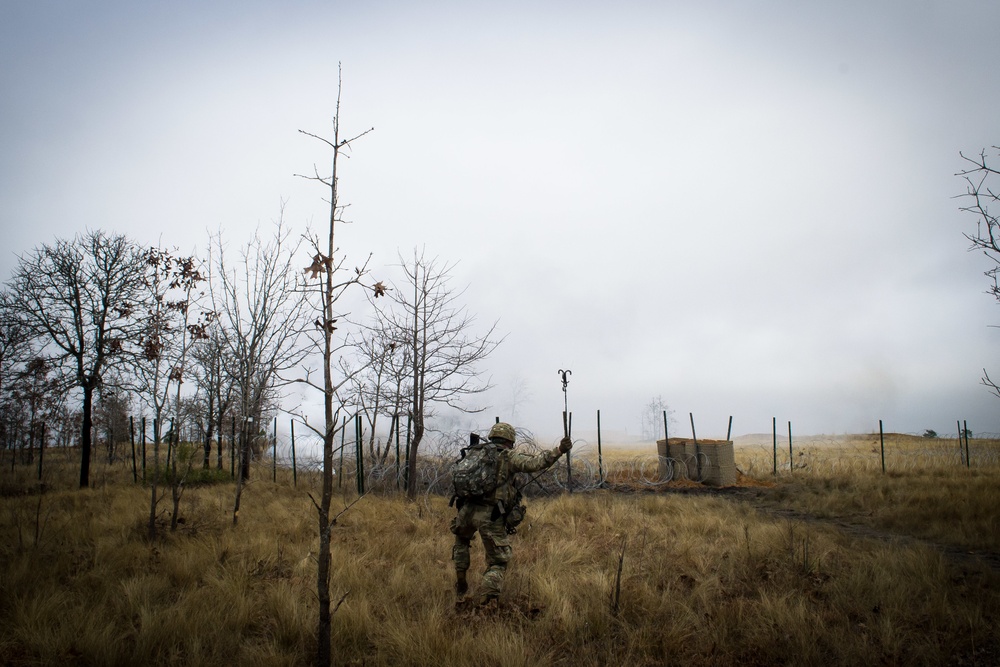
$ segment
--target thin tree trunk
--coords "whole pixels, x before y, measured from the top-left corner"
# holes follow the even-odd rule
[[[318,558],[317,579],[319,609],[317,642],[317,665],[325,666],[330,664],[331,624],[330,574],[331,564],[330,532],[329,509],[332,501],[333,489],[332,469],[333,463],[333,448],[335,432],[336,416],[332,414],[332,404],[328,404],[331,415],[327,422],[326,434],[324,438],[324,469],[321,502],[318,508],[319,535],[320,539]]]
[[[235,527],[238,523],[238,517],[240,508],[241,496],[245,477],[244,475],[245,461],[247,450],[247,431],[246,426],[244,426],[241,445],[240,446],[240,458],[236,483],[236,491],[234,504],[233,521]]]
[[[240,456],[241,469],[240,474],[243,480],[250,479],[250,461],[251,455],[250,437],[251,437],[249,428],[245,421],[243,440],[241,445]]]
[[[153,432],[153,451],[154,453],[151,480],[151,491],[150,512],[148,526],[148,536],[151,541],[156,538],[156,526],[155,524],[157,511],[157,484],[159,473],[158,465],[159,445],[159,428],[158,421],[154,418]]]
[[[179,436],[178,429],[174,429],[173,437],[174,439],[174,457],[171,464],[171,491],[173,504],[173,508],[170,531],[175,532],[177,528],[178,522],[179,505],[181,498],[183,480],[178,478],[177,467],[177,447],[179,443]]]
[[[413,369],[413,408],[414,438],[408,452],[407,470],[408,468],[407,495],[408,499],[412,501],[416,499],[416,485],[417,449],[422,439],[424,428],[420,389],[420,358],[418,354],[419,310],[418,304],[419,295],[417,273],[420,267],[415,260],[414,265],[414,286],[412,343],[413,353],[412,365]]]
[[[210,466],[211,445],[212,437],[214,433],[214,421],[213,416],[214,408],[213,401],[210,401],[206,411],[207,417],[206,433],[204,445],[204,451],[203,468],[207,470]],[[211,397],[211,392],[208,393]]]
[[[219,471],[224,469],[223,457],[224,425],[224,415],[220,407],[218,426],[218,430],[217,467]]]
[[[94,387],[92,382],[88,380],[83,387],[84,392],[81,434],[81,459],[80,488],[87,488],[89,484],[90,462],[92,442],[91,440],[93,396]]]
[[[38,481],[42,481],[43,473],[43,460],[45,444],[45,423],[43,422],[40,426],[39,444],[38,465]]]
[[[408,453],[409,457],[407,464],[409,472],[407,482],[407,496],[409,500],[415,500],[417,491],[417,474],[418,448],[424,434],[424,427],[422,415],[417,415],[414,420],[414,436]]]

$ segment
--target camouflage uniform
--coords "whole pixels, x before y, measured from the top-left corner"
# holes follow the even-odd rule
[[[515,485],[515,473],[533,473],[549,467],[555,463],[561,455],[560,447],[537,454],[529,454],[512,450],[494,439],[487,447],[496,447],[500,450],[499,483],[495,493],[481,502],[469,500],[460,505],[458,515],[452,520],[451,531],[456,535],[452,555],[459,580],[464,584],[466,571],[470,568],[470,544],[477,531],[483,543],[487,567],[480,592],[484,601],[498,597],[501,591],[505,571],[512,554],[509,538],[506,530],[504,513],[514,508],[519,501],[519,492]]]

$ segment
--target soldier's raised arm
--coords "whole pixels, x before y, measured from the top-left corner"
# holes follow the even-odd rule
[[[529,454],[515,451],[510,456],[510,465],[512,472],[523,472],[528,473],[540,471],[551,466],[559,459],[562,454],[571,450],[572,446],[572,442],[570,438],[564,437],[558,446],[546,451],[535,454]]]

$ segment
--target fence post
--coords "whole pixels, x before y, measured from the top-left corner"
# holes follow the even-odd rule
[[[224,415],[220,414],[218,422],[217,451],[217,469],[221,471],[224,469],[223,458],[223,454],[224,438],[223,434],[224,428]]]
[[[773,446],[773,475],[776,476],[777,472],[776,442],[776,417],[772,417],[772,424]]]
[[[172,493],[176,493],[177,477],[177,462],[179,443],[179,437],[180,425],[171,420],[171,429],[170,427],[171,437],[169,440],[173,442],[173,457],[168,465],[167,473],[169,477],[172,489]],[[170,445],[168,441],[168,453]]]
[[[342,437],[340,451],[340,458],[339,465],[341,473],[338,477],[338,488],[341,488],[342,484],[343,470],[344,450],[346,446],[346,425],[348,418],[345,414],[342,422],[341,431]]]
[[[600,411],[598,408],[597,413],[597,441],[599,465],[599,476],[600,486],[604,487],[604,476],[602,454],[602,445],[601,426]]]
[[[364,489],[364,457],[363,434],[362,419],[360,413],[356,413],[355,418],[355,437],[356,459],[356,477],[358,485],[358,493],[363,495]]]
[[[572,494],[573,481],[572,477],[571,456],[571,451],[567,451],[566,454],[567,476],[567,482],[568,492]],[[563,412],[564,428],[566,437],[571,437],[572,413]]]
[[[277,454],[276,450],[277,444],[277,416],[274,419],[273,431],[272,464],[272,481],[276,483],[276,468]]]
[[[885,460],[884,434],[883,427],[883,421],[881,418],[879,421],[880,438],[881,448],[881,462],[882,472],[884,475],[886,471]]]
[[[966,458],[966,462],[967,468],[971,468],[971,455],[969,445],[969,434],[967,426],[967,422],[963,419],[963,433],[965,441]]]
[[[28,429],[25,436],[26,437],[25,446],[22,450],[22,460],[27,466],[32,467],[35,465],[35,451],[36,423],[29,421]],[[99,449],[95,437],[93,450]]]
[[[210,468],[211,446],[211,440],[210,433],[212,429],[212,416],[209,412],[204,429],[202,467],[206,471]],[[200,428],[200,425],[195,424],[196,428]]]
[[[410,451],[411,447],[411,437],[412,413],[408,412],[407,419],[406,451],[406,464],[404,467],[404,488],[408,489]]]
[[[396,485],[398,491],[400,487],[400,437],[399,430],[400,422],[398,412],[394,416],[395,449],[396,467]]]
[[[792,430],[791,423],[792,422],[788,421],[788,427],[789,449],[789,467],[790,475],[793,471],[793,458],[792,435]]]
[[[13,429],[14,432],[7,444],[12,454],[11,473],[15,472],[15,466],[17,458],[17,435],[16,428]]]
[[[290,419],[291,453],[293,479],[293,486],[297,488],[297,476],[296,459],[295,444],[294,423],[294,419]]]
[[[235,480],[235,461],[236,439],[236,422],[235,415],[233,415],[231,425],[230,459],[231,467],[231,478]]]
[[[726,441],[730,441],[731,439],[731,431],[733,418],[730,414],[729,419],[729,421],[727,430],[727,434]]]
[[[38,466],[38,481],[42,481],[43,469],[43,458],[45,446],[45,422],[40,423],[39,455]]]
[[[694,421],[693,417],[693,413],[689,413],[692,430],[692,435],[695,445],[696,461],[696,465],[698,480],[700,483],[702,480],[702,469],[700,455],[700,447],[697,440]]]
[[[359,495],[364,495],[364,458],[363,445],[362,441],[363,437],[361,418],[360,412],[355,415],[355,438],[356,460],[356,472],[357,488]]]
[[[239,472],[234,472],[234,477],[237,481],[237,489],[242,488],[242,480],[246,479],[246,474],[249,470],[246,454],[248,433],[247,416],[243,414],[239,430],[239,442],[238,447],[233,459],[235,465],[239,465]]]
[[[171,458],[173,454],[172,448],[174,439],[173,437],[167,437],[167,451],[165,465],[165,469],[169,469],[171,465]],[[174,426],[173,420],[171,423],[169,430],[168,428],[168,433],[172,433]]]
[[[962,437],[961,423],[960,420],[956,420],[956,429],[958,437],[959,452],[960,458],[960,464],[963,462],[964,454],[963,438]]]
[[[159,455],[160,435],[161,425],[159,419],[154,417],[152,421],[153,437],[153,453],[154,457],[153,466],[153,471],[154,481],[159,482]]]
[[[141,419],[141,445],[142,467],[142,475],[143,483],[146,484],[146,458],[147,454],[146,447],[146,418],[144,415]]]
[[[135,443],[134,420],[134,416],[129,416],[130,430],[130,436],[133,470],[133,480],[135,484],[138,481],[137,476],[136,453]]]

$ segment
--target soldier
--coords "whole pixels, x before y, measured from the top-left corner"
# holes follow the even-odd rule
[[[567,437],[563,438],[557,448],[536,454],[514,451],[515,431],[511,425],[502,422],[494,424],[488,435],[489,442],[481,447],[495,448],[496,488],[478,497],[458,497],[458,515],[452,520],[451,529],[455,536],[452,558],[455,562],[457,580],[455,589],[460,602],[468,591],[466,574],[470,564],[470,544],[477,530],[483,543],[487,568],[483,578],[479,605],[487,605],[499,597],[507,564],[512,554],[509,537],[524,515],[524,507],[520,505],[521,495],[515,484],[515,473],[541,471],[553,465],[563,453],[570,451],[573,442]]]

